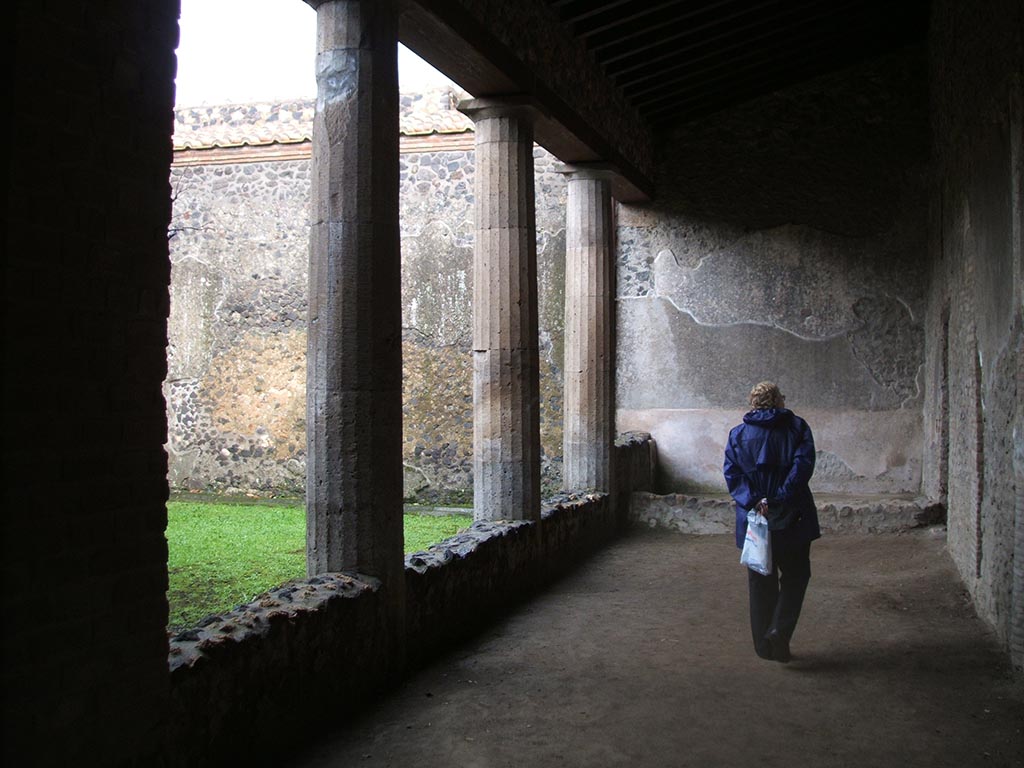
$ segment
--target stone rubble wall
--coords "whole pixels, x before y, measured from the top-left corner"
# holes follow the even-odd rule
[[[752,384],[774,379],[787,396],[787,406],[809,420],[819,455],[812,487],[820,493],[917,494],[921,489],[924,326],[927,286],[927,200],[924,190],[928,160],[926,70],[923,51],[915,48],[772,94],[695,122],[673,126],[660,137],[656,202],[619,206],[618,288],[617,427],[651,432],[658,444],[658,492],[692,494],[725,492],[721,463],[729,429],[740,422]]]
[[[172,489],[195,490],[300,492],[305,476],[305,379],[310,163],[292,161],[173,168],[172,187],[175,191],[171,246],[172,267],[167,380],[169,479]]]
[[[167,381],[169,478],[172,489],[301,496],[305,477],[305,377],[310,165],[308,159],[179,166],[171,172],[175,196],[171,246],[172,278]],[[473,151],[439,149],[401,154],[401,225],[403,272],[404,441],[405,485],[408,498],[427,503],[466,502],[472,494],[472,405],[470,345],[472,309]],[[537,199],[538,277],[540,288],[542,482],[546,495],[560,488],[565,225],[565,183],[551,154],[537,147],[534,152]],[[205,127],[200,117],[190,116],[190,122]]]

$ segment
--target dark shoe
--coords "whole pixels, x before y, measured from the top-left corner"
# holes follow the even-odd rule
[[[766,633],[765,637],[771,644],[773,651],[773,656],[775,660],[782,663],[786,663],[790,662],[792,657],[790,652],[789,643],[779,632],[777,629],[771,629]]]

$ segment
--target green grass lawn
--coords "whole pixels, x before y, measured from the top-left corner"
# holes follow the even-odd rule
[[[168,503],[169,629],[176,631],[193,626],[206,615],[226,611],[281,583],[305,575],[305,513],[301,506],[284,504],[280,506],[174,501]],[[472,521],[471,515],[434,516],[406,515],[404,527],[406,553],[421,550],[469,526]]]

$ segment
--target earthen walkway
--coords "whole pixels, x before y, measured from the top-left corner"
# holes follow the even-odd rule
[[[601,551],[567,577],[480,636],[410,679],[401,689],[296,759],[300,766],[488,767],[731,766],[951,766],[1024,766],[1024,684],[1012,676],[989,631],[974,615],[944,547],[943,532],[935,530],[897,536],[833,536],[816,543],[812,551],[813,577],[789,665],[763,661],[753,655],[746,620],[745,578],[730,537],[636,533]]]

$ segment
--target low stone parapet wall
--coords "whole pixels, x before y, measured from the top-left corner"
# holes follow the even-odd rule
[[[221,760],[270,759],[267,749],[287,747],[287,738],[260,739],[262,732],[286,733],[305,724],[318,730],[326,726],[325,712],[332,724],[401,678],[403,674],[481,628],[622,530],[623,519],[606,493],[566,498],[544,510],[540,524],[518,521],[474,523],[469,529],[424,551],[407,555],[405,574],[406,601],[404,650],[387,625],[385,600],[379,583],[366,577],[331,573],[287,583],[224,615],[208,617],[199,627],[180,633],[170,640],[171,721],[167,752],[167,765],[207,765]]]
[[[893,533],[945,522],[945,509],[943,505],[920,498],[831,496],[817,496],[816,500],[821,528],[826,533]],[[734,532],[735,506],[728,495],[695,495],[673,494],[661,495],[643,491],[634,491],[631,496],[629,519],[631,523],[654,528],[663,528],[689,534],[721,534]]]
[[[324,574],[317,577],[289,582],[223,615],[209,617],[197,628],[180,633],[170,640],[170,701],[165,757],[168,766],[224,764],[253,760],[266,765],[274,749],[288,749],[287,730],[305,722],[310,729],[321,730],[340,713],[362,703],[394,675],[395,644],[388,634],[385,606],[378,581],[341,574]],[[261,738],[268,733],[278,734],[272,739]]]
[[[614,455],[616,486],[620,492],[643,491],[651,491],[654,487],[655,472],[657,464],[657,446],[650,433],[639,431],[619,433],[615,442]],[[624,509],[628,506],[628,497],[621,502]]]
[[[523,521],[476,522],[468,529],[426,550],[406,556],[406,631],[408,660],[413,664],[422,662],[469,635],[497,616],[508,612],[510,608],[599,546],[614,537],[621,527],[609,495],[594,494],[566,500],[544,510],[539,525]]]
[[[404,628],[399,632],[389,623],[387,597],[378,581],[361,575],[332,573],[286,583],[231,611],[205,619],[200,626],[170,638],[170,713],[164,753],[167,766],[233,764],[248,760],[271,765],[294,744],[285,735],[343,724],[345,717],[430,658],[466,638],[621,532],[626,524],[630,488],[649,488],[654,468],[654,445],[647,434],[630,434],[619,440],[616,449],[618,494],[567,493],[547,502],[539,524],[523,521],[478,522],[457,535],[406,558]],[[273,739],[261,738],[266,733],[279,734]]]

